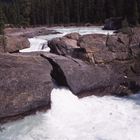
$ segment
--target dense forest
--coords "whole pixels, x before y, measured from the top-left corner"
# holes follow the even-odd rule
[[[140,0],[0,0],[0,26],[4,24],[3,23],[15,25],[43,25],[64,24],[68,24],[72,23],[76,24],[91,23],[103,23],[106,18],[113,17],[122,17],[127,20],[129,24],[135,25],[140,22]]]

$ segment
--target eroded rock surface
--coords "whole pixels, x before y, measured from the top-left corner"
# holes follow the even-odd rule
[[[35,110],[40,107],[49,106],[50,106],[50,94],[52,90],[53,86],[51,75],[51,72],[52,68],[49,62],[45,59],[39,56],[19,55],[0,54],[0,121],[5,118],[10,117],[11,117],[25,113],[30,111]]]

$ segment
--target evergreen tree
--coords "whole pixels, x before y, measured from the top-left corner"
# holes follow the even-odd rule
[[[4,33],[4,18],[2,8],[0,6],[0,34],[3,35]]]
[[[105,0],[102,0],[98,1],[100,0],[95,0],[95,8],[94,9],[96,22],[103,23],[106,17],[105,16]]]
[[[30,3],[31,4],[30,2],[32,1],[28,0],[19,0],[20,4],[20,24],[24,26],[24,27],[29,26],[30,22],[30,14],[31,10],[30,12],[31,8],[31,7]]]
[[[140,0],[0,0],[0,4],[3,10],[4,20],[5,23],[12,24],[16,26],[19,25],[25,26],[25,27],[30,25],[39,25],[48,24],[46,25],[60,24],[79,23],[77,24],[84,23],[103,23],[106,18],[115,17],[122,17],[128,21],[129,25],[135,25],[139,22],[140,24]]]

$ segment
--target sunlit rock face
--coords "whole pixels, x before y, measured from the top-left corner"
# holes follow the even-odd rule
[[[66,139],[73,140],[125,140],[123,139],[130,140],[139,140],[140,136],[139,132],[140,128],[140,98],[140,94],[125,98],[108,97],[110,96],[100,97],[93,96],[89,97],[80,99],[73,95],[69,90],[65,89],[54,89],[51,94],[52,105],[52,109],[45,113],[37,113],[36,115],[27,117],[23,120],[18,121],[11,123],[6,124],[2,126],[3,130],[0,134],[0,140],[59,140],[68,140]]]

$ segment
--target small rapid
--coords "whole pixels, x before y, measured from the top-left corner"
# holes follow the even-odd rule
[[[90,27],[53,27],[48,29],[53,30],[54,30],[59,33],[55,34],[52,34],[44,36],[39,36],[32,38],[29,39],[30,44],[30,48],[27,48],[20,51],[21,52],[35,52],[39,51],[48,52],[50,51],[49,47],[47,46],[47,42],[52,39],[57,37],[61,37],[65,35],[70,33],[77,32],[82,35],[89,34],[113,34],[113,31],[108,31],[102,30],[102,26],[94,26]],[[45,44],[46,44],[45,47],[41,47]]]

